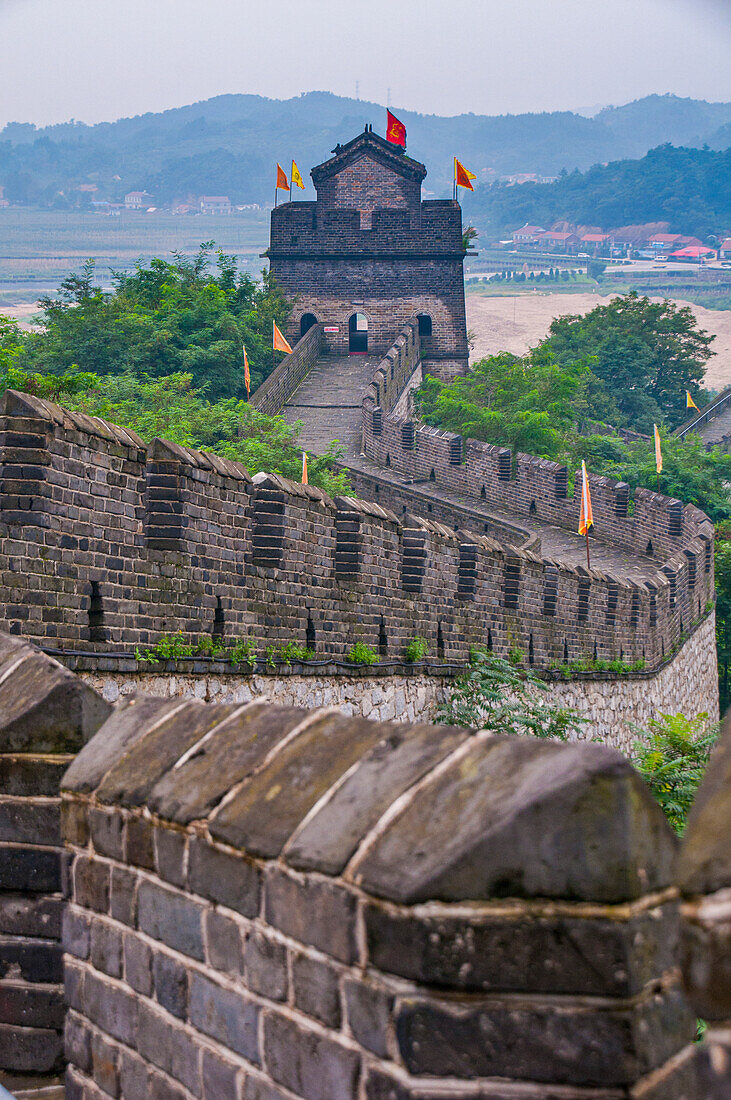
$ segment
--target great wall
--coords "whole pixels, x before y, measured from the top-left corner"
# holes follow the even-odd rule
[[[603,478],[591,477],[595,524],[588,569],[569,470],[556,464],[426,427],[413,418],[410,394],[425,372],[447,377],[467,369],[460,205],[420,199],[424,167],[367,130],[313,171],[317,203],[287,203],[272,212],[270,268],[294,304],[286,334],[296,347],[251,398],[258,409],[303,422],[303,444],[317,453],[338,438],[355,496],[337,496],[157,439],[149,445],[125,429],[10,390],[0,400],[0,872],[0,1070],[22,1074],[58,1072],[67,1058],[66,1099],[443,1100],[454,1098],[701,1100],[725,1096],[731,1070],[728,1030],[729,887],[728,736],[716,759],[682,850],[624,757],[640,725],[661,711],[718,714],[712,524],[696,507]],[[518,648],[557,698],[583,713],[606,746],[543,744],[427,725],[475,643],[504,656]],[[245,670],[201,657],[157,668],[136,661],[134,651],[174,632],[273,645],[294,642],[315,649],[314,662]],[[378,651],[380,665],[354,669],[344,658],[358,640]],[[627,672],[567,672],[575,659],[621,662]],[[430,658],[410,667],[403,651],[417,634],[429,640]],[[714,1025],[699,1045],[686,999]],[[424,725],[378,724],[397,717]]]

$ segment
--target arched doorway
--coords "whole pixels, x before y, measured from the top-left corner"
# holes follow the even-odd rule
[[[368,322],[365,314],[358,312],[350,316],[349,325],[349,354],[367,354],[368,348]]]
[[[309,329],[318,323],[316,316],[312,313],[307,312],[302,315],[300,321],[300,337],[304,336]]]
[[[426,314],[419,314],[417,317],[420,342],[428,346],[432,336],[432,319],[430,315]]]

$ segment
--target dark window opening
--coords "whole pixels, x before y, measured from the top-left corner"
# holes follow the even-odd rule
[[[646,551],[645,551],[647,556],[653,556],[654,550],[652,540],[649,540],[647,544]]]
[[[594,643],[593,656],[593,660],[596,662],[598,658],[598,651],[596,642]]]
[[[429,480],[433,482],[437,481],[436,480],[435,472],[434,468],[432,468],[429,475]]]
[[[567,641],[565,638],[564,642],[563,657],[564,662],[568,662],[569,658],[569,653]]]
[[[486,489],[485,485],[483,483],[481,490],[481,494],[480,492],[481,499],[486,499],[487,496]]]
[[[387,657],[388,653],[388,645],[387,636],[383,616],[380,617],[378,646],[379,656],[383,658]]]
[[[314,623],[312,618],[310,615],[307,620],[306,635],[306,648],[314,651],[316,644],[316,633]]]
[[[224,635],[225,619],[221,598],[217,596],[216,601],[216,607],[214,613],[214,618],[212,634],[214,639],[222,639]]]
[[[441,622],[438,623],[437,638],[437,655],[438,659],[443,660],[445,651],[443,631]]]
[[[420,341],[427,341],[431,339],[432,333],[432,319],[430,315],[426,314],[419,314],[417,319],[418,321],[418,329]]]
[[[101,642],[106,641],[106,632],[104,626],[104,609],[98,581],[92,581],[89,607],[88,612],[89,638],[91,642]]]
[[[368,348],[368,322],[365,314],[358,312],[352,315],[349,320],[349,354],[367,354]]]
[[[531,515],[535,515],[537,511],[535,500],[532,500],[529,507],[529,514]]]
[[[491,629],[488,629],[487,638],[487,649],[492,652],[493,646],[493,640],[492,636]]]
[[[309,329],[318,323],[315,315],[309,312],[302,314],[300,321],[300,336],[304,336]]]
[[[529,665],[533,666],[534,662],[534,649],[533,636],[532,633],[529,637],[528,653],[528,657]]]
[[[429,513],[432,513],[433,509],[433,507],[431,503],[430,503],[427,505],[427,509]]]
[[[390,453],[386,453],[386,466],[389,467],[391,466],[391,462]]]

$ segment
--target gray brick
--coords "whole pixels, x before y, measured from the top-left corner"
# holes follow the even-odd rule
[[[104,1092],[113,1097],[119,1097],[118,1049],[97,1034],[92,1037],[91,1047],[92,1052],[93,1077],[96,1083]]]
[[[145,996],[150,996],[153,987],[152,968],[152,951],[149,946],[134,933],[127,933],[124,938],[124,972],[126,982],[137,992]]]
[[[203,906],[193,900],[150,882],[144,882],[140,884],[138,900],[138,920],[139,928],[150,936],[191,957],[202,961],[205,957],[202,934],[202,922]]]
[[[155,826],[154,833],[155,863],[158,874],[173,886],[184,887],[186,882],[186,859],[187,839],[184,833],[170,829]]]
[[[65,1054],[68,1061],[85,1072],[90,1071],[92,1062],[91,1049],[91,1032],[84,1020],[73,1012],[69,1012],[66,1018],[64,1032],[64,1044]]]
[[[85,976],[83,1004],[75,1006],[85,1013],[93,1023],[112,1037],[129,1046],[135,1046],[137,1027],[138,1003],[135,996],[89,972]],[[68,976],[67,978],[67,998],[68,996]]]
[[[238,1066],[204,1049],[202,1057],[202,1071],[203,1093],[204,1100],[223,1100],[228,1097],[234,1100],[237,1094]]]
[[[108,811],[92,807],[89,811],[89,825],[92,843],[96,852],[100,855],[121,861],[123,857],[123,818],[118,812]]]
[[[255,917],[259,909],[259,873],[257,868],[246,860],[215,849],[202,839],[193,836],[190,841],[188,884],[191,891],[236,911],[247,917]]]
[[[355,932],[356,905],[354,896],[340,885],[311,879],[304,875],[300,881],[276,868],[271,866],[267,873],[265,888],[265,914],[268,922],[293,938],[310,945],[343,962],[350,964],[356,960],[357,952]]]
[[[385,1058],[389,1055],[387,1039],[393,1007],[393,996],[362,979],[346,979],[344,986],[344,993],[348,1023],[354,1037],[359,1044],[380,1057]]]
[[[285,947],[260,932],[254,931],[247,936],[245,948],[245,969],[247,986],[253,991],[274,1001],[286,1001],[288,986],[287,963],[287,953]]]
[[[292,961],[292,976],[295,1006],[306,1014],[337,1030],[341,1023],[340,997],[337,972],[328,964],[304,955],[294,955]]]
[[[66,907],[63,914],[62,923],[62,943],[64,951],[80,959],[87,959],[90,951],[90,920],[87,914],[78,911],[70,907]]]
[[[131,927],[136,923],[137,876],[134,871],[125,868],[113,867],[111,874],[111,887],[110,912],[113,918]]]
[[[98,970],[117,978],[122,976],[122,945],[121,934],[116,927],[95,920],[91,927],[91,950],[90,954],[92,965]]]
[[[123,1100],[145,1100],[149,1094],[148,1088],[149,1078],[149,1069],[145,1062],[137,1055],[123,1049],[120,1053],[120,1081]]]
[[[360,1058],[356,1053],[340,1044],[271,1011],[266,1011],[264,1021],[264,1045],[266,1062],[270,1075],[277,1081],[305,1100],[340,1100],[355,1096],[360,1069]]]
[[[153,967],[155,991],[159,1004],[172,1014],[182,1019],[186,1018],[188,997],[188,975],[184,966],[176,959],[159,952],[155,954]]]
[[[103,913],[107,912],[109,903],[109,893],[110,871],[108,864],[98,860],[90,860],[83,856],[78,856],[74,863],[73,871],[75,892],[74,896],[78,905]]]
[[[195,972],[191,975],[190,998],[190,1022],[199,1030],[255,1064],[259,1064],[258,1024],[259,1008],[245,997],[227,990]]]
[[[226,973],[240,976],[243,972],[243,951],[241,930],[235,921],[216,910],[210,910],[206,915],[206,933],[208,948],[208,959],[211,966]]]
[[[172,1062],[171,1049],[172,1024],[162,1012],[155,1010],[142,1000],[139,1006],[139,1018],[137,1044],[137,1051],[142,1057],[153,1065],[165,1071],[170,1072]]]

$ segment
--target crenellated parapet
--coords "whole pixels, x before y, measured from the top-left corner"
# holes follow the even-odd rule
[[[529,542],[516,546],[466,528],[457,530],[407,510],[399,516],[380,505],[324,493],[268,473],[251,476],[242,465],[156,439],[148,448],[131,432],[10,390],[0,404],[0,599],[5,629],[59,650],[125,651],[179,631],[193,639],[210,632],[227,640],[249,636],[267,644],[313,644],[319,656],[343,656],[360,640],[385,657],[399,657],[414,635],[421,635],[448,660],[464,661],[472,644],[490,645],[500,655],[519,646],[537,670],[574,658],[642,662],[648,672],[664,664],[713,605],[711,524],[699,511],[644,491],[635,494],[635,515],[616,515],[626,487],[599,478],[594,481],[596,527],[611,517],[618,544],[633,546],[650,531],[657,563],[639,580],[624,572],[572,566]],[[567,496],[564,468],[518,455],[516,469],[504,450],[419,426],[405,448],[404,421],[386,416],[379,435],[369,430],[367,447],[391,451],[391,463],[462,484],[484,485],[493,502],[504,485],[519,514],[533,503],[543,516],[571,523],[579,503]],[[407,335],[381,373],[407,374],[418,345]]]

